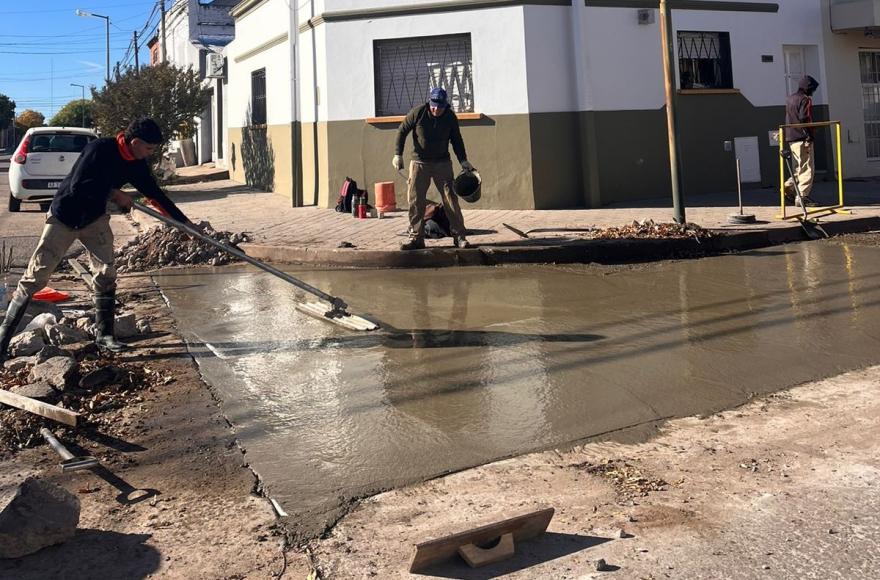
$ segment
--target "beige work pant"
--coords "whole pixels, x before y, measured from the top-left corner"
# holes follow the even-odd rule
[[[78,239],[89,253],[91,270],[94,278],[95,292],[99,294],[114,290],[116,283],[116,272],[114,264],[113,243],[113,234],[109,224],[110,214],[105,214],[92,223],[79,230],[70,228],[52,216],[48,215],[41,237],[25,272],[17,285],[16,296],[22,298],[31,297],[44,287],[71,245]]]
[[[456,237],[466,237],[466,232],[457,196],[452,189],[454,180],[451,160],[437,162],[411,161],[409,170],[408,189],[407,193],[409,208],[410,234],[412,238],[419,239],[424,238],[424,216],[428,190],[432,180],[441,195],[446,215],[450,221],[451,236]]]
[[[802,141],[790,142],[790,149],[792,153],[792,168],[795,174],[787,180],[785,184],[785,190],[787,194],[794,195],[795,193],[794,185],[796,180],[801,196],[805,198],[809,198],[813,185],[815,166],[814,154],[815,146],[813,142]]]

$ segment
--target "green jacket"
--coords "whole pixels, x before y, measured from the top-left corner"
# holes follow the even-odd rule
[[[449,150],[450,140],[457,159],[461,162],[467,159],[465,148],[461,135],[457,117],[448,106],[440,117],[432,116],[427,103],[411,110],[399,127],[396,141],[395,154],[402,155],[406,138],[409,133],[413,132],[413,159],[419,161],[442,161],[450,159]]]

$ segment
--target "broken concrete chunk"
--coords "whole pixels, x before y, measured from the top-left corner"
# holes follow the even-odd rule
[[[44,381],[41,381],[14,388],[12,392],[16,394],[49,403],[55,403],[58,399],[58,393],[51,385]]]
[[[36,356],[36,364],[42,363],[51,358],[61,356],[72,357],[69,352],[51,344],[44,346]]]
[[[31,371],[28,378],[30,382],[34,382],[45,381],[54,387],[59,390],[64,390],[75,383],[78,372],[78,365],[74,359],[67,357],[60,356],[51,358],[44,362],[35,366]]]
[[[65,345],[65,350],[71,353],[75,358],[80,359],[91,354],[96,354],[98,351],[98,347],[93,341],[89,340],[90,341],[81,342]]]
[[[99,388],[114,381],[117,376],[117,372],[116,367],[108,366],[100,368],[94,370],[85,375],[80,379],[79,384],[80,388],[87,389],[94,389]]]
[[[84,330],[59,324],[48,327],[47,332],[48,338],[50,343],[57,346],[70,344],[85,341],[89,339],[89,335]]]
[[[621,528],[622,529],[618,529],[616,533],[616,537],[620,539],[624,539],[633,538],[634,536],[623,529]]]
[[[130,338],[138,335],[138,331],[136,325],[136,319],[134,314],[126,314],[115,317],[114,331],[116,338]]]
[[[11,372],[16,373],[28,366],[36,364],[36,356],[22,357],[24,356],[7,360],[3,365],[5,369]]]
[[[74,536],[80,518],[80,503],[77,497],[59,486],[32,477],[25,480],[19,487],[15,495],[0,513],[0,558],[17,558],[34,553],[46,547],[67,541]]]
[[[27,331],[17,335],[11,340],[9,350],[10,354],[15,357],[33,355],[39,352],[46,344],[44,340],[42,330],[36,330],[32,331]]]
[[[57,320],[53,314],[48,312],[44,312],[36,316],[29,322],[25,328],[26,331],[42,329],[44,332],[49,326],[57,324]]]
[[[596,571],[604,572],[605,571],[610,571],[614,569],[607,564],[604,559],[599,559],[594,561],[594,566]]]
[[[151,324],[146,320],[138,320],[136,326],[138,333],[143,334],[148,334],[152,332]]]
[[[93,318],[89,316],[84,316],[76,319],[74,325],[77,329],[89,332],[91,327],[93,323]]]

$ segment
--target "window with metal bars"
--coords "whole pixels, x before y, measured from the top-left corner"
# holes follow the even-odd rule
[[[863,109],[865,133],[866,157],[870,160],[880,160],[880,51],[861,51],[859,55],[860,63],[860,73],[862,88]]]
[[[678,51],[680,82],[680,89],[733,89],[732,66],[729,33],[725,32],[709,32],[679,31],[678,36]]]
[[[251,81],[251,125],[265,125],[267,121],[266,94],[266,72],[264,68],[252,72]]]
[[[446,90],[453,112],[474,112],[471,40],[470,34],[449,35],[400,39],[374,40],[374,51],[376,116],[389,116],[406,115],[414,106],[426,103],[431,88],[440,87]]]

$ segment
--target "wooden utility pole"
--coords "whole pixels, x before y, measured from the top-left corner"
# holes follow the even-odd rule
[[[665,102],[668,133],[668,143],[674,216],[672,217],[676,223],[682,224],[686,223],[685,208],[681,190],[681,181],[679,160],[680,156],[677,134],[676,111],[676,96],[674,82],[674,70],[675,48],[673,41],[672,19],[667,0],[660,0],[659,4],[660,20],[661,44],[663,45],[662,58],[664,73]]]

